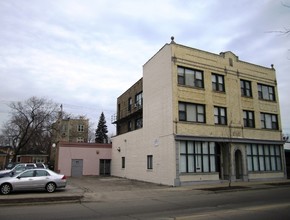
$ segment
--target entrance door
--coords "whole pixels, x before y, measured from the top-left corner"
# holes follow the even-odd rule
[[[216,161],[215,166],[216,164],[216,172],[220,173],[219,174],[219,179],[222,179],[221,163],[221,147],[219,143],[216,143],[215,147]]]
[[[71,174],[72,177],[81,177],[83,174],[83,160],[81,159],[72,159],[72,163]]]
[[[236,150],[235,155],[235,165],[236,177],[237,181],[238,179],[242,179],[243,177],[242,161],[242,154],[240,150]]]
[[[109,159],[100,159],[100,175],[110,175],[110,168],[111,160]]]

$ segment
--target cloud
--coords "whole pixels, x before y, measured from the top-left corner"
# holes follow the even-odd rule
[[[176,0],[144,1],[126,0],[122,1],[102,0],[69,0],[47,1],[28,0],[24,3],[20,0],[0,1],[0,101],[0,108],[3,104],[2,100],[23,100],[35,95],[50,97],[57,102],[64,104],[64,108],[77,114],[84,113],[97,120],[101,111],[105,111],[107,119],[116,111],[116,98],[142,77],[142,65],[156,53],[165,43],[170,42],[170,37],[175,35],[175,42],[188,46],[216,53],[231,50],[242,60],[267,66],[273,63],[276,69],[283,121],[283,125],[290,134],[290,120],[286,116],[290,110],[290,105],[286,95],[290,93],[287,83],[289,79],[289,37],[277,35],[268,31],[283,29],[289,19],[290,9],[282,6],[280,1],[268,0],[263,2],[246,0],[238,1],[230,1],[200,0],[194,1],[186,0],[181,2]]]

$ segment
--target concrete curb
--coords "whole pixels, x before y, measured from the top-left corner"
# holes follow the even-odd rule
[[[30,197],[24,198],[10,198],[0,199],[0,206],[22,205],[25,204],[37,204],[56,203],[60,203],[77,202],[81,202],[83,196],[60,196],[62,197],[57,196],[55,197],[42,197],[34,198]]]

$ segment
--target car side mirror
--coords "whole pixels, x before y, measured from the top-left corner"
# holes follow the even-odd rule
[[[17,179],[21,179],[21,176],[17,176]]]

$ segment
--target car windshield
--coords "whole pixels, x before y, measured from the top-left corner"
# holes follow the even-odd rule
[[[6,168],[8,169],[12,169],[15,165],[16,164],[11,164],[11,163],[7,165]]]

